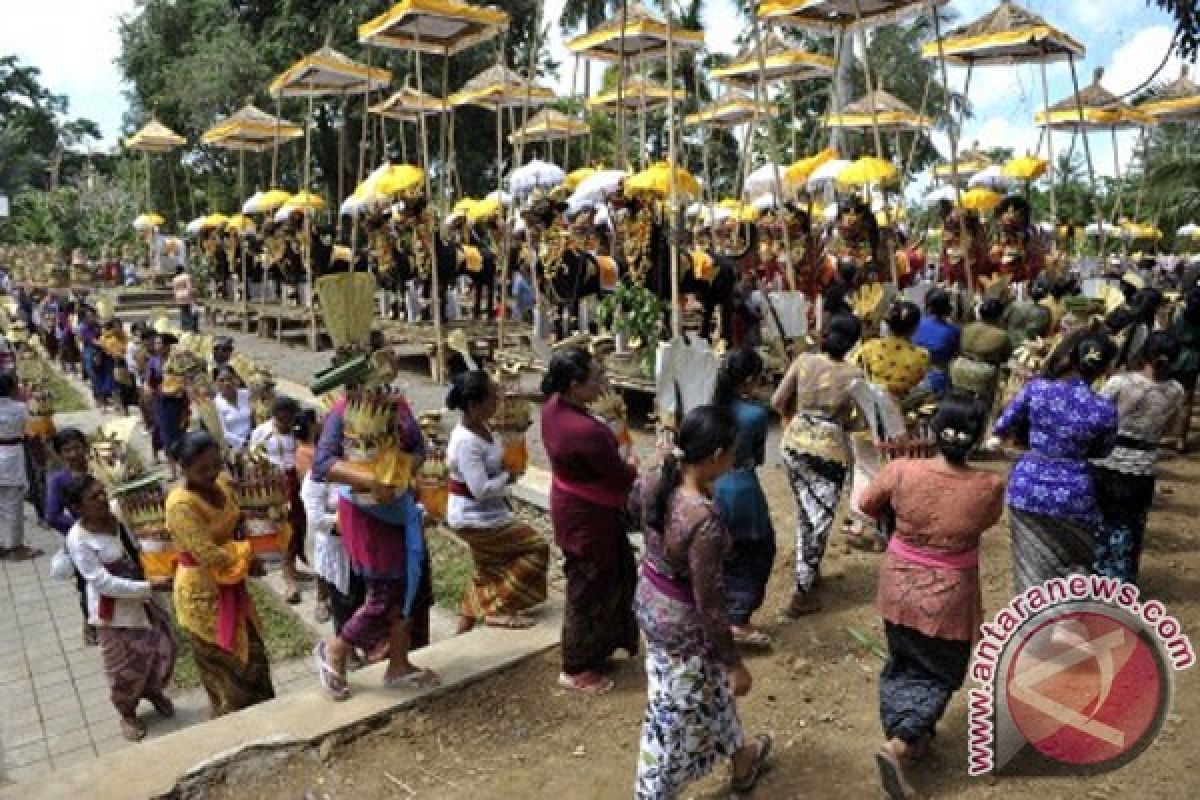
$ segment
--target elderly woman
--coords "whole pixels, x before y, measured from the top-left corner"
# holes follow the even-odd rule
[[[473,582],[463,599],[459,632],[467,632],[481,620],[491,627],[528,628],[535,622],[523,612],[545,602],[549,553],[547,542],[536,530],[516,519],[507,502],[508,486],[521,476],[504,469],[502,445],[487,423],[496,414],[499,398],[497,388],[485,371],[472,371],[456,375],[446,401],[447,408],[461,412],[461,420],[452,432],[447,449],[449,475],[448,524],[469,545],[475,565]]]
[[[66,547],[77,570],[85,582],[89,621],[97,632],[112,703],[119,714],[122,734],[128,741],[139,741],[146,735],[146,726],[136,715],[140,700],[147,699],[162,717],[174,717],[174,705],[164,693],[173,673],[177,649],[167,613],[152,600],[152,590],[170,588],[169,576],[147,581],[139,565],[137,548],[129,534],[113,514],[104,487],[90,475],[75,476],[62,490],[63,499],[77,519],[67,536]]]
[[[616,436],[607,424],[589,412],[587,406],[604,392],[603,371],[588,352],[572,347],[555,354],[540,387],[549,398],[541,412],[541,432],[552,473],[550,504],[556,543],[564,553],[567,584],[562,638],[563,668],[557,683],[564,688],[594,695],[612,690],[614,682],[604,674],[609,657],[619,648],[636,655],[640,641],[632,604],[637,579],[634,554],[621,516],[637,473],[635,463],[622,459]]]
[[[858,341],[862,328],[857,318],[849,314],[840,314],[832,318],[822,344],[822,352],[801,354],[788,370],[772,399],[772,405],[786,421],[781,444],[781,456],[796,498],[797,520],[795,589],[786,614],[797,617],[820,610],[821,606],[815,595],[820,567],[850,463],[850,454],[846,430],[855,404],[850,390],[863,376],[861,370],[845,362],[845,358]]]
[[[877,605],[884,618],[889,655],[880,677],[880,712],[886,740],[876,757],[886,798],[900,800],[915,796],[905,776],[905,765],[923,754],[953,693],[963,685],[973,643],[983,618],[978,562],[980,536],[1000,518],[1003,504],[1003,482],[997,476],[968,467],[967,456],[986,432],[987,409],[976,400],[950,396],[939,407],[931,423],[940,453],[933,459],[891,461],[863,493],[862,510],[879,518],[889,511],[895,526],[880,573]]]
[[[274,698],[274,691],[260,622],[245,583],[254,561],[249,542],[234,541],[242,517],[234,489],[221,478],[222,459],[219,445],[206,431],[187,433],[177,442],[172,456],[182,468],[184,483],[171,491],[166,500],[166,526],[179,552],[179,566],[175,575],[174,603],[178,625],[187,634],[202,682],[209,697],[211,717],[217,717]]]
[[[732,789],[740,794],[753,790],[771,749],[771,737],[761,734],[751,744],[745,741],[734,698],[747,694],[753,685],[751,675],[735,647],[720,568],[733,544],[713,496],[715,480],[734,465],[736,421],[728,409],[705,405],[690,412],[681,424],[672,453],[667,456],[660,471],[646,475],[635,488],[629,506],[645,533],[647,552],[637,590],[637,618],[647,640],[647,698],[634,795],[639,800],[674,799],[687,784],[706,775],[722,757],[733,760]]]
[[[1090,459],[1106,457],[1113,449],[1117,436],[1118,414],[1114,402],[1093,392],[1091,385],[1104,374],[1116,351],[1111,339],[1101,334],[1084,335],[1071,348],[1069,365],[1061,378],[1036,378],[1024,387],[999,417],[993,432],[1002,439],[1011,437],[1029,448],[1011,471],[1007,493],[1012,529],[1015,588],[1018,593],[1056,577],[1091,572],[1093,564],[1093,532],[1101,525]]]

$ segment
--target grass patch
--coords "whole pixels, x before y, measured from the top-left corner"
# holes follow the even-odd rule
[[[44,384],[51,394],[52,407],[56,413],[74,412],[86,410],[91,407],[84,397],[71,383],[68,379],[55,369],[47,367],[44,371]]]
[[[264,629],[263,634],[270,663],[274,665],[309,654],[316,640],[309,630],[297,616],[285,607],[272,591],[256,581],[249,581],[247,585]],[[172,683],[176,689],[189,689],[200,685],[200,679],[190,644],[186,636],[176,627],[177,640],[180,644]]]
[[[462,599],[473,578],[474,565],[469,549],[458,540],[443,530],[437,529],[426,537],[433,569],[433,592],[436,605],[448,610],[457,612],[461,607]]]

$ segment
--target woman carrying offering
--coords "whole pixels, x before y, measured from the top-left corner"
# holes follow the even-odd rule
[[[890,512],[895,524],[879,577],[878,606],[884,619],[889,655],[880,677],[880,713],[886,740],[876,757],[886,798],[894,800],[916,797],[905,776],[905,765],[922,756],[953,693],[962,686],[982,619],[982,600],[978,567],[979,541],[984,532],[999,520],[1003,505],[1003,480],[967,465],[967,457],[986,432],[987,409],[979,400],[951,395],[942,402],[931,423],[940,454],[932,459],[891,461],[867,488],[862,499],[863,511],[879,518]]]
[[[757,467],[764,463],[770,417],[766,408],[750,397],[761,376],[763,368],[761,357],[753,350],[736,350],[726,356],[719,370],[712,404],[725,409],[732,415],[736,425],[733,467],[715,481],[714,496],[733,542],[724,569],[724,580],[730,604],[728,611],[735,641],[741,644],[763,647],[771,644],[770,636],[749,626],[751,617],[762,605],[776,553],[775,535],[766,498],[757,475]]]
[[[1090,459],[1106,457],[1113,449],[1117,435],[1118,414],[1114,402],[1098,395],[1089,387],[1104,374],[1116,351],[1111,339],[1101,334],[1089,334],[1079,339],[1071,349],[1067,373],[1058,379],[1036,378],[1026,385],[1003,412],[994,427],[995,436],[1015,439],[1029,448],[1012,470],[1006,495],[1011,519],[1015,586],[1017,594],[1055,577],[1090,573],[1094,562],[1093,532],[1101,526]]]
[[[529,628],[536,622],[524,612],[546,601],[549,548],[542,535],[528,525],[516,520],[507,502],[508,486],[521,477],[504,470],[502,446],[487,424],[497,411],[498,387],[483,370],[457,374],[445,402],[449,409],[461,411],[461,420],[452,432],[447,449],[447,464],[449,471],[449,493],[447,523],[470,546],[475,567],[472,585],[463,598],[459,632],[467,632],[481,620],[492,627]]]
[[[261,625],[245,583],[254,561],[250,543],[234,540],[242,517],[234,491],[224,479],[219,479],[222,466],[220,447],[210,434],[200,431],[186,434],[177,443],[172,457],[182,468],[184,484],[172,490],[166,500],[166,524],[180,557],[174,585],[174,604],[178,625],[189,636],[200,677],[210,700],[210,715],[214,718],[274,698],[274,693]]]
[[[781,446],[781,456],[797,501],[796,587],[786,614],[794,618],[820,610],[820,604],[815,595],[821,561],[836,516],[839,499],[851,461],[846,429],[855,405],[851,392],[855,383],[863,378],[862,371],[843,360],[857,342],[862,328],[858,319],[851,314],[838,314],[831,319],[819,353],[803,353],[792,364],[772,398],[772,405],[786,421]]]
[[[609,658],[618,648],[635,655],[640,641],[632,602],[637,580],[635,557],[621,517],[637,473],[635,463],[621,458],[618,441],[610,426],[589,412],[587,406],[604,392],[603,370],[586,350],[568,347],[552,357],[540,388],[550,398],[541,411],[541,432],[552,473],[550,504],[556,543],[564,553],[567,585],[562,637],[563,669],[557,681],[561,687],[589,694],[610,692],[614,682],[605,675]]]
[[[241,388],[241,380],[231,366],[222,366],[216,377],[217,392],[214,398],[214,404],[220,418],[224,439],[232,455],[240,454],[246,447],[254,430],[254,414],[250,390]]]
[[[647,641],[647,704],[642,731],[635,796],[640,800],[671,800],[687,785],[709,773],[721,757],[733,759],[732,789],[738,793],[754,789],[771,749],[771,738],[764,734],[746,744],[734,698],[749,693],[753,681],[734,643],[720,566],[732,549],[732,540],[713,498],[713,483],[734,465],[735,420],[727,409],[704,405],[686,415],[660,472],[645,475],[634,489],[629,509],[641,524],[647,544],[636,595],[637,620]]]
[[[47,524],[66,538],[77,519],[65,502],[64,491],[67,486],[88,474],[88,443],[85,436],[77,428],[65,428],[56,432],[51,439],[53,449],[64,466],[49,477],[46,482],[45,516]],[[95,627],[89,623],[90,616],[86,588],[86,582],[81,573],[76,570],[76,584],[84,623],[83,639],[86,646],[95,646],[98,642]]]
[[[174,705],[164,693],[172,677],[177,649],[167,613],[152,600],[152,590],[170,588],[170,577],[145,580],[133,540],[113,514],[104,487],[91,475],[73,477],[62,490],[63,500],[77,518],[67,537],[67,549],[78,573],[85,581],[89,621],[97,632],[111,700],[121,719],[121,732],[128,741],[140,741],[146,734],[146,725],[136,717],[140,700],[147,699],[162,717],[174,717]]]
[[[1093,476],[1102,524],[1096,536],[1094,569],[1099,574],[1131,582],[1136,582],[1147,520],[1154,493],[1158,443],[1164,435],[1178,428],[1186,394],[1183,385],[1169,378],[1171,367],[1180,354],[1180,344],[1170,333],[1160,331],[1150,334],[1141,351],[1142,369],[1122,373],[1109,378],[1099,394],[1117,404],[1119,432],[1113,450],[1107,457],[1093,461]]]

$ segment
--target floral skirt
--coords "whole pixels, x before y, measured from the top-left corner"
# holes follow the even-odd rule
[[[712,770],[720,758],[729,758],[743,745],[743,733],[725,667],[720,663],[698,656],[684,658],[650,646],[646,660],[647,684],[647,704],[641,737],[635,793],[636,800],[670,800],[687,784],[703,777]]]

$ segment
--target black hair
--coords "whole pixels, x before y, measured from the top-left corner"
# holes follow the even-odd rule
[[[720,451],[732,446],[736,433],[736,422],[730,409],[712,405],[696,407],[685,416],[674,438],[674,451],[664,459],[660,476],[652,496],[646,521],[650,529],[660,531],[664,529],[670,500],[682,481],[682,469],[684,465],[698,463]]]
[[[573,383],[583,382],[587,380],[592,364],[592,355],[587,351],[578,347],[571,347],[554,354],[549,363],[540,387],[543,394],[547,396],[566,392]]]
[[[276,397],[272,404],[272,417],[281,413],[291,412],[294,415],[298,415],[300,411],[300,406],[297,400],[289,396],[282,395]]]
[[[294,433],[298,440],[302,442],[308,442],[313,438],[312,435],[318,424],[317,413],[315,409],[305,409],[297,415],[294,427]]]
[[[763,370],[763,362],[761,357],[755,350],[748,348],[740,348],[727,353],[719,368],[712,401],[713,405],[730,407],[736,397],[737,390],[747,379],[759,377]]]
[[[473,370],[460,373],[454,376],[451,381],[451,387],[446,398],[446,405],[449,409],[465,412],[472,406],[481,402],[487,397],[492,384],[490,376],[484,370]]]
[[[920,322],[921,316],[920,309],[913,303],[909,301],[899,301],[892,304],[886,319],[889,331],[892,335],[907,338],[916,330]]]
[[[1175,336],[1166,331],[1155,331],[1149,335],[1142,349],[1141,358],[1145,364],[1153,367],[1156,379],[1165,380],[1169,375],[1170,368],[1179,356],[1182,349],[1181,343]]]
[[[1107,336],[1101,333],[1092,333],[1081,338],[1074,346],[1071,353],[1071,367],[1086,381],[1091,383],[1104,374],[1116,353],[1116,348],[1112,340]]]
[[[201,430],[188,432],[175,443],[169,455],[183,467],[188,468],[207,451],[219,451],[219,446],[216,440],[208,432]]]
[[[0,397],[11,398],[16,390],[17,384],[17,379],[13,372],[10,371],[0,372]]]
[[[79,476],[73,476],[62,489],[61,500],[68,509],[78,509],[84,496],[90,487],[98,481],[90,472]]]
[[[949,294],[944,290],[940,288],[931,288],[927,294],[925,300],[925,309],[931,315],[938,318],[949,316],[953,310],[953,305]]]
[[[1032,216],[1030,204],[1021,195],[1008,195],[1001,200],[994,213],[995,219],[999,220],[1010,211],[1016,211],[1020,217],[1018,225],[1023,230],[1030,228]]]
[[[1049,295],[1051,290],[1049,283],[1039,277],[1030,284],[1029,292],[1031,299],[1037,302]]]
[[[1139,321],[1152,326],[1158,311],[1163,301],[1163,295],[1158,289],[1147,287],[1136,292],[1132,298],[1131,305],[1135,312]]]
[[[231,366],[227,364],[223,364],[218,370],[216,374],[216,378],[221,378],[228,375],[232,376],[240,385],[241,379],[236,370]]]
[[[839,360],[845,357],[859,341],[862,327],[858,317],[851,313],[837,313],[831,318],[828,329],[823,339],[821,346],[822,351],[835,359]]]
[[[1200,324],[1200,286],[1194,286],[1188,289],[1184,296],[1184,308],[1182,314],[1185,320],[1193,324]]]
[[[931,422],[931,427],[938,449],[948,462],[963,465],[986,431],[987,407],[978,399],[972,395],[952,391],[939,404]]]
[[[979,308],[979,317],[981,321],[989,323],[996,323],[1000,321],[1003,315],[1005,308],[1004,304],[1001,300],[994,298],[986,298],[981,304]]]
[[[57,430],[52,437],[51,442],[53,451],[61,457],[64,448],[71,442],[77,442],[83,445],[86,451],[88,444],[86,436],[77,428],[70,427]]]

